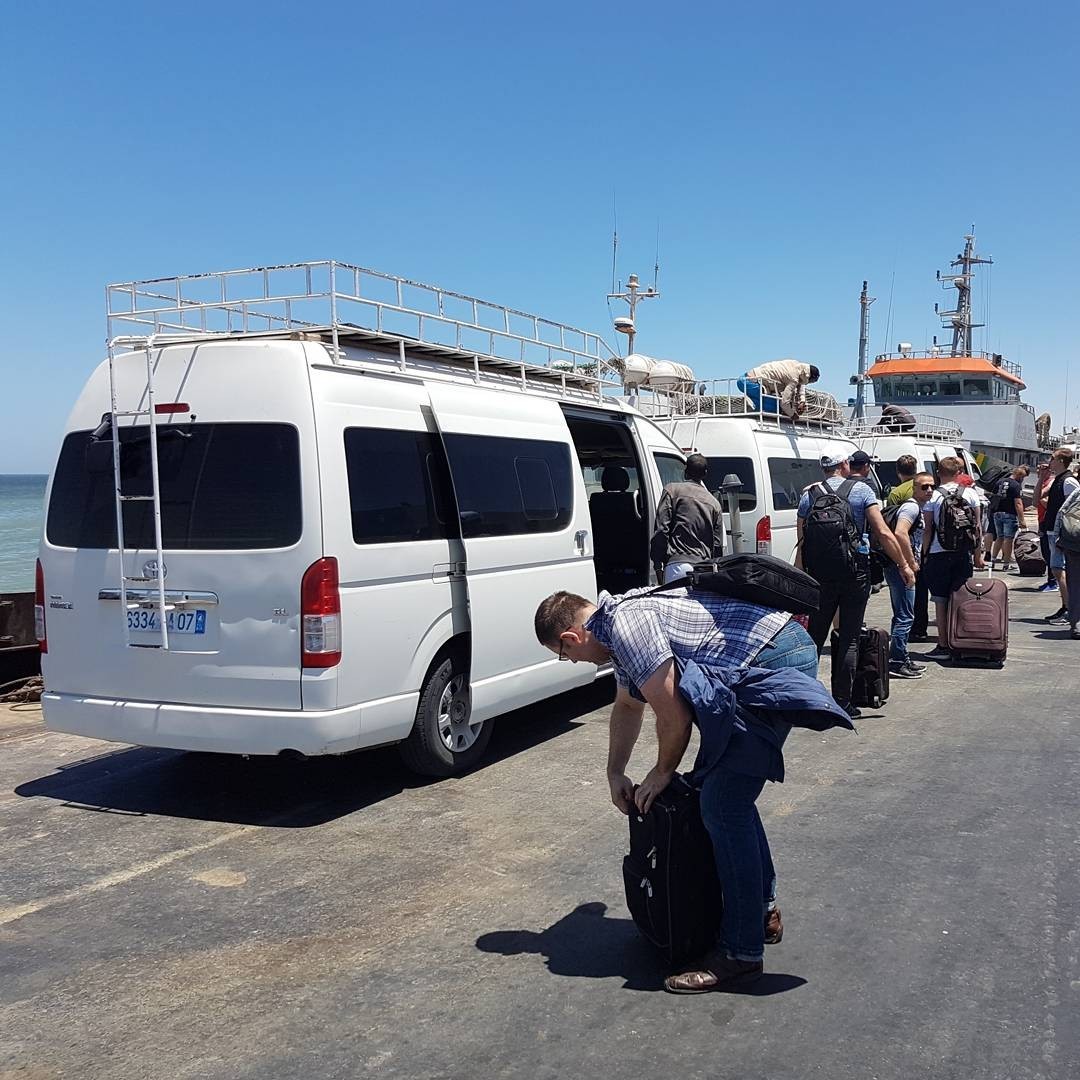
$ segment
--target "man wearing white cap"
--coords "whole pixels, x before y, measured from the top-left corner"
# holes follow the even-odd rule
[[[825,455],[821,459],[824,481],[809,488],[803,495],[798,510],[799,559],[806,570],[819,582],[821,593],[819,610],[810,617],[809,632],[821,654],[835,615],[839,611],[838,641],[832,667],[832,692],[835,699],[854,719],[860,715],[852,700],[860,632],[871,587],[869,534],[872,530],[880,550],[895,563],[904,585],[913,586],[916,572],[883,517],[874,491],[863,479],[871,459],[860,450],[849,460],[846,455]],[[856,473],[845,477],[845,471]]]

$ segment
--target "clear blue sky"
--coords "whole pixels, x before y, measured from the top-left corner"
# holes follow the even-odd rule
[[[892,290],[890,338],[925,345],[937,328],[931,305],[947,298],[933,281],[974,221],[981,250],[995,258],[987,345],[1024,364],[1029,400],[1063,420],[1065,366],[1077,353],[1080,92],[1075,58],[1080,22],[1075,4],[768,4],[284,4],[266,0],[258,4],[14,5],[5,12],[4,167],[0,172],[4,331],[0,472],[49,471],[70,404],[103,351],[105,282],[317,258],[335,258],[424,280],[607,333],[612,191],[618,195],[621,272],[651,276],[657,219],[661,222],[661,298],[640,313],[640,350],[688,362],[702,377],[735,374],[764,359],[793,355],[822,367],[824,385],[846,398],[857,351],[858,291],[865,277],[875,294],[871,350],[882,351]],[[1073,364],[1068,422],[1080,421],[1080,364]],[[977,283],[976,311],[984,311],[986,277]]]

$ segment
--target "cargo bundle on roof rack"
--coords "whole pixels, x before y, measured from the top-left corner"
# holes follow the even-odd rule
[[[746,378],[695,381],[692,377],[676,386],[658,388],[647,383],[640,387],[641,397],[631,402],[643,412],[654,417],[735,417],[752,419],[765,426],[793,426],[810,429],[834,428],[844,423],[843,409],[831,394],[809,388],[805,390],[807,406],[805,413],[790,418],[777,408],[769,405],[777,400],[767,392],[760,395],[760,402],[756,405],[745,392]]]

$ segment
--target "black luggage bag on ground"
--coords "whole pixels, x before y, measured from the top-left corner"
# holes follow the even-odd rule
[[[857,661],[852,694],[852,705],[859,707],[879,708],[888,700],[890,689],[890,674],[889,665],[891,645],[891,634],[884,629],[863,627],[859,636]],[[831,637],[832,661],[834,666],[839,662],[837,652],[838,633],[834,630]]]
[[[718,940],[722,911],[722,892],[716,869],[711,840],[701,819],[698,791],[683,776],[677,775],[644,816],[633,810],[629,816],[630,850],[622,862],[627,907],[641,933],[656,946],[672,966],[708,952]]]
[[[1043,576],[1046,572],[1046,564],[1043,558],[1040,536],[1036,531],[1024,529],[1018,532],[1015,538],[1013,552],[1020,576]]]

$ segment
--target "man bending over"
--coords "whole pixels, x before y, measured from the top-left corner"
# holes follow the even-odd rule
[[[694,716],[687,699],[680,694],[677,661],[727,668],[792,668],[812,677],[817,675],[817,650],[811,638],[788,614],[703,591],[678,590],[650,595],[642,588],[616,598],[602,591],[597,604],[570,592],[557,592],[542,602],[535,615],[536,638],[563,661],[613,665],[618,688],[610,719],[607,773],[612,801],[621,812],[646,812],[672,779],[687,748]],[[755,803],[767,779],[783,779],[782,745],[791,726],[777,720],[772,740],[743,730],[706,773],[701,792],[702,817],[713,840],[718,872],[725,895],[720,948],[708,958],[704,968],[668,978],[664,987],[674,993],[701,993],[756,977],[762,970],[764,944],[778,942],[784,930],[776,903],[775,878],[769,847]],[[658,761],[636,788],[625,772],[641,728],[646,701],[657,715]],[[832,710],[839,711],[821,686],[816,685]]]

